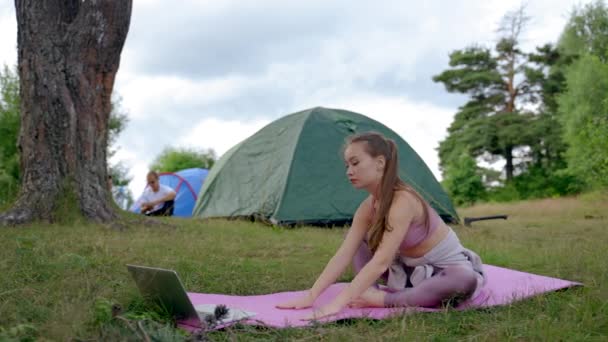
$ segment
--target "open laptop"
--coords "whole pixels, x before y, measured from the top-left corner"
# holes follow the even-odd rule
[[[175,271],[166,269],[135,265],[128,264],[127,268],[135,281],[139,290],[145,299],[150,300],[158,304],[174,316],[181,323],[195,327],[202,327],[202,324],[208,316],[213,316],[216,304],[202,304],[194,306],[190,300],[184,287],[180,279]],[[255,313],[236,308],[228,307],[228,316],[217,323],[223,324],[248,318],[254,316]]]

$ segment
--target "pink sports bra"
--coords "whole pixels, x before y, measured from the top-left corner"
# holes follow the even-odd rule
[[[441,218],[433,208],[424,200],[424,204],[427,208],[428,213],[429,229],[427,230],[426,226],[423,221],[421,222],[412,222],[407,232],[405,237],[400,246],[400,249],[406,249],[411,248],[416,246],[422,242],[436,230],[437,230],[441,220]],[[372,203],[372,217],[374,217],[376,212],[375,205],[375,198]]]

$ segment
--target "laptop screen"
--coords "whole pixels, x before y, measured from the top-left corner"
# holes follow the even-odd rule
[[[141,293],[145,299],[155,303],[178,319],[183,320],[195,320],[195,322],[200,322],[197,314],[176,272],[172,270],[134,265],[127,265],[128,269],[135,281]]]

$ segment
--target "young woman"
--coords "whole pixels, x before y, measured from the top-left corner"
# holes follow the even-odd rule
[[[451,300],[463,300],[473,297],[484,282],[481,260],[475,253],[463,247],[452,229],[444,223],[432,207],[415,191],[398,177],[398,152],[395,142],[377,133],[370,132],[353,136],[348,139],[344,152],[347,177],[355,188],[365,190],[370,194],[360,205],[354,216],[352,225],[342,244],[306,295],[278,305],[280,309],[298,309],[310,307],[321,293],[338,278],[352,261],[356,276],[348,286],[329,303],[316,310],[304,319],[318,319],[336,314],[347,306],[354,307],[374,306],[379,307],[412,306],[432,307]],[[386,281],[387,291],[378,288],[377,282],[380,278]]]

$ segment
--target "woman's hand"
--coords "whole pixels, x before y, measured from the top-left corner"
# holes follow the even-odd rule
[[[342,309],[342,307],[338,305],[331,303],[330,303],[318,309],[313,310],[311,313],[300,319],[309,321],[313,320],[317,320],[329,317],[338,314]]]
[[[353,300],[348,304],[348,307],[353,308],[376,307],[384,307],[384,299],[387,293],[378,289],[374,286],[372,286],[365,291],[360,297]]]
[[[311,307],[314,302],[314,299],[310,291],[306,291],[308,292],[306,294],[299,297],[283,303],[278,304],[274,307],[281,309],[301,309]]]

